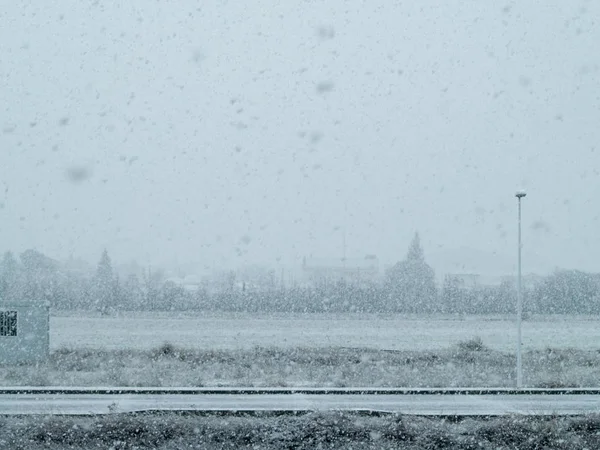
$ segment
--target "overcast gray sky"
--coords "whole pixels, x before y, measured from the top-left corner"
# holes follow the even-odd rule
[[[495,1],[264,1],[14,1],[0,8],[0,250],[37,248],[54,257],[78,256],[95,262],[105,246],[116,260],[158,264],[189,262],[232,267],[250,262],[292,264],[304,255],[340,256],[345,226],[348,256],[376,253],[385,264],[403,258],[414,231],[419,229],[427,255],[445,249],[465,247],[513,255],[516,244],[516,188],[529,190],[524,203],[524,261],[600,271],[599,203],[600,165],[599,2],[551,0],[500,3]]]

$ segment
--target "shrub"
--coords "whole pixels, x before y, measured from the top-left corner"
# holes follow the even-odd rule
[[[482,339],[477,336],[468,340],[459,342],[457,346],[460,351],[466,351],[471,352],[478,351],[476,352],[487,350],[487,347],[483,343]]]

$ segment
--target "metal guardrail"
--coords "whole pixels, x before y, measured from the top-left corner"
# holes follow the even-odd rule
[[[290,395],[298,394],[307,395],[600,395],[600,388],[560,388],[556,389],[534,388],[524,388],[520,389],[510,388],[367,388],[277,388],[227,387],[188,388],[182,387],[47,387],[24,386],[22,387],[0,387],[0,395],[37,394],[52,395],[190,395]]]

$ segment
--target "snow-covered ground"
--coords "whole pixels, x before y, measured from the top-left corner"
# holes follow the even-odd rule
[[[33,368],[26,366],[0,366],[0,385],[69,386],[178,386],[409,387],[491,387],[514,386],[516,334],[515,322],[507,318],[458,318],[357,315],[272,315],[224,314],[196,315],[129,313],[114,318],[54,311],[50,324],[51,354],[48,363]],[[524,352],[523,357],[524,385],[531,387],[600,387],[600,319],[585,317],[539,317],[523,323]]]
[[[475,339],[440,351],[404,350],[398,351],[332,348],[294,348],[282,349],[257,347],[247,350],[182,349],[168,345],[151,350],[73,350],[63,349],[52,352],[48,362],[34,367],[25,365],[0,367],[0,386],[76,386],[211,387],[223,386],[238,387],[511,387],[515,385],[515,355],[488,349]],[[525,352],[523,356],[524,385],[528,387],[600,387],[600,357],[596,350],[539,350]]]
[[[486,318],[470,317],[462,320],[457,318],[388,316],[350,314],[340,315],[299,314],[295,315],[203,314],[193,315],[133,313],[117,317],[98,317],[68,313],[60,313],[50,318],[50,348],[153,349],[167,342],[179,347],[206,349],[249,349],[256,346],[269,347],[355,347],[402,350],[427,350],[444,348],[479,336],[487,347],[502,351],[512,351],[516,344],[516,324],[508,318]],[[600,347],[600,319],[583,317],[546,317],[523,322],[523,344],[525,350],[552,348],[596,349]]]
[[[532,417],[474,418],[460,421],[431,418],[391,415],[383,416],[370,416],[348,413],[317,412],[307,414],[288,416],[201,416],[172,413],[133,415],[110,414],[105,416],[77,417],[62,416],[56,417],[0,417],[0,448],[15,449],[83,449],[96,448],[129,449],[153,448],[162,450],[187,449],[313,449],[317,448],[340,449],[388,449],[427,450],[444,448],[493,450],[500,449],[597,449],[600,444],[600,418],[596,416],[570,417]]]

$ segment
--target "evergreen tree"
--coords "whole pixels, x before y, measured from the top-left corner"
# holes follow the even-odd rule
[[[161,305],[161,301],[160,292],[165,280],[165,276],[163,270],[160,269],[156,270],[149,268],[146,274],[144,272],[144,284],[145,304],[145,308],[155,310],[164,309],[164,305]]]
[[[106,314],[115,307],[115,298],[114,279],[111,259],[110,258],[106,249],[104,249],[97,267],[95,284],[96,290],[96,307],[104,314]]]
[[[144,308],[144,295],[142,287],[138,277],[134,272],[128,276],[123,285],[122,291],[122,295],[129,309],[136,310],[140,310]]]
[[[443,312],[454,313],[464,313],[464,289],[462,284],[456,277],[449,275],[445,275],[442,291],[442,296]]]
[[[559,270],[548,276],[538,285],[533,293],[531,301],[536,305],[539,313],[566,314],[596,314],[600,313],[600,281],[597,275],[577,270]]]
[[[37,250],[29,249],[20,254],[23,271],[22,283],[19,289],[19,294],[24,300],[34,302],[51,302],[56,297],[56,293],[58,282],[58,263]]]
[[[0,300],[7,301],[14,300],[17,294],[19,271],[19,264],[12,252],[8,251],[4,253],[1,263],[0,261]]]
[[[391,296],[397,303],[401,311],[408,312],[429,312],[438,308],[435,303],[436,297],[435,275],[433,270],[425,261],[424,254],[420,242],[419,234],[416,233],[411,243],[405,260],[398,263],[392,267],[388,273],[387,284],[388,291]]]
[[[419,233],[416,232],[412,240],[407,253],[406,260],[414,263],[425,264],[425,260],[423,250],[421,246],[420,241]]]

